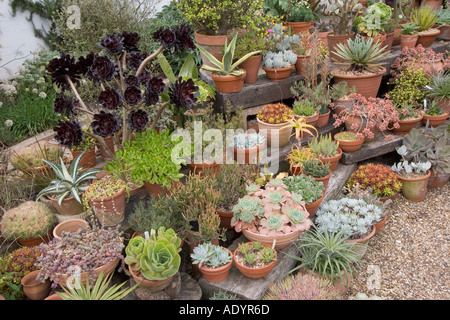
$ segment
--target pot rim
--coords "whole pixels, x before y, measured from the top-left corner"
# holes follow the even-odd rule
[[[334,137],[335,140],[339,141],[339,144],[341,141],[347,144],[353,143],[354,144],[359,144],[359,142],[364,141],[364,137],[361,138],[356,140],[347,140],[339,139],[338,135],[344,133],[354,133],[355,135],[359,132],[351,131],[343,131],[336,133]]]
[[[121,195],[121,194],[125,192],[126,188],[126,186],[125,186],[121,189],[115,194],[111,196],[103,198],[92,198],[86,195],[86,199],[89,201],[99,202],[111,200],[116,198]],[[87,192],[92,186],[92,185],[84,192],[88,193]],[[118,180],[115,180],[111,179],[111,180],[116,181]]]
[[[252,268],[242,265],[244,264],[239,263],[237,259],[236,258],[238,250],[239,252],[239,247],[236,248],[233,253],[233,260],[237,266],[239,266],[247,270],[260,270],[265,268],[269,268],[271,266],[276,264],[278,256],[277,254],[277,250],[267,243],[261,242],[260,243],[264,246],[272,249],[275,254],[275,259],[268,264],[262,267],[256,268]],[[252,244],[258,241],[246,241],[248,242],[243,242],[245,243]]]
[[[366,74],[358,75],[349,75],[339,74],[337,71],[344,69],[346,67],[339,67],[331,71],[332,74],[336,77],[344,79],[354,79],[352,80],[359,79],[367,79],[374,78],[380,76],[381,76],[385,73],[387,69],[384,67],[382,66],[378,66],[382,69],[379,72],[375,73]]]

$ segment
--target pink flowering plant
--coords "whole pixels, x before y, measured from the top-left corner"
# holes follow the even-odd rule
[[[247,189],[247,195],[240,199],[233,209],[233,216],[231,224],[238,233],[245,229],[262,235],[275,236],[279,236],[300,230],[307,230],[311,227],[312,223],[309,218],[309,214],[305,207],[305,202],[300,194],[289,192],[281,179],[273,179],[266,184],[263,190],[260,185],[250,185]]]
[[[384,134],[387,140],[392,139],[392,135],[386,135],[385,132],[394,128],[398,128],[399,113],[389,98],[389,95],[385,95],[385,98],[365,97],[360,94],[350,94],[349,98],[353,101],[351,107],[343,111],[338,115],[334,114],[335,121],[333,126],[338,127],[343,124],[347,120],[357,117],[362,121],[353,123],[350,130],[357,132],[357,138],[374,138],[374,133],[369,129],[376,128]]]

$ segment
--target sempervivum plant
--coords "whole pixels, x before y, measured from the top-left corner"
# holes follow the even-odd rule
[[[56,238],[47,244],[41,244],[40,247],[42,254],[37,260],[36,265],[40,270],[37,281],[41,281],[48,279],[53,281],[52,287],[57,287],[61,274],[67,274],[74,271],[74,268],[79,267],[81,272],[87,272],[92,273],[95,269],[111,262],[116,258],[123,259],[122,252],[124,247],[122,239],[117,229],[93,229],[87,228],[72,232],[63,232],[61,238]]]
[[[217,268],[226,264],[232,261],[232,256],[226,248],[216,245],[212,245],[214,244],[210,243],[204,243],[199,245],[195,247],[191,256],[193,264],[202,264],[207,267],[212,268]]]
[[[293,118],[294,114],[293,110],[286,105],[282,103],[275,103],[273,104],[267,104],[258,112],[257,117],[260,121],[271,124],[275,124],[284,123]]]
[[[233,209],[233,216],[231,224],[237,232],[247,229],[253,232],[257,232],[263,235],[275,236],[287,234],[299,230],[308,230],[313,223],[308,219],[309,214],[305,207],[302,196],[296,193],[289,192],[281,179],[274,179],[265,185],[265,189],[261,189],[260,186],[253,185],[248,187],[248,193],[244,198],[240,199],[238,203]]]
[[[94,137],[113,158],[114,156],[105,143],[104,138],[113,137],[118,148],[123,150],[123,144],[131,138],[131,131],[140,131],[147,127],[155,129],[158,121],[165,108],[171,103],[178,109],[189,109],[197,104],[198,88],[191,79],[179,79],[166,86],[160,78],[151,76],[147,68],[148,64],[164,50],[171,52],[183,50],[194,50],[195,46],[190,34],[189,27],[182,25],[171,28],[160,28],[154,33],[153,38],[162,44],[151,56],[138,50],[139,34],[131,32],[113,33],[106,36],[100,40],[99,45],[105,53],[97,55],[91,53],[78,59],[63,53],[49,62],[47,70],[55,84],[63,91],[55,100],[54,111],[68,117],[60,121],[54,129],[57,133],[56,140],[63,145],[69,147],[77,146],[81,143],[84,133]],[[77,85],[83,81],[91,81],[95,85],[100,85],[101,91],[97,100],[97,105],[88,106],[79,95]],[[82,132],[79,119],[82,113],[86,117],[92,131]],[[158,110],[152,118],[151,125],[146,109],[152,108]],[[63,92],[70,88],[76,99],[71,98],[68,94]],[[122,130],[122,139],[120,142],[117,133]]]
[[[350,189],[358,183],[362,189],[371,188],[375,194],[379,197],[388,197],[394,195],[401,190],[402,182],[398,179],[397,175],[393,172],[391,168],[382,164],[368,163],[370,164],[361,165],[351,176],[347,183],[347,187]]]

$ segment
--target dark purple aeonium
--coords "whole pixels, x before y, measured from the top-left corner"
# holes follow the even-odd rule
[[[83,132],[80,123],[73,119],[68,120],[60,120],[57,126],[52,129],[56,132],[55,138],[61,145],[69,148],[80,145],[83,140],[84,133]]]
[[[111,88],[107,88],[107,89],[101,92],[99,96],[98,101],[101,106],[110,110],[114,110],[118,108],[121,104],[122,100],[122,98],[118,90]]]
[[[197,98],[199,95],[199,89],[191,78],[184,80],[180,76],[175,83],[171,83],[169,88],[169,92],[170,102],[174,104],[178,109],[188,110],[196,106],[198,102]]]
[[[136,86],[128,86],[124,92],[124,98],[127,103],[128,104],[132,106],[139,104],[140,101],[141,103],[142,97],[142,92],[140,88]]]
[[[138,46],[137,46],[140,40],[140,37],[138,33],[132,32],[128,32],[124,31],[122,34],[123,39],[123,43],[125,50],[129,52],[138,50]]]
[[[166,87],[166,86],[161,78],[157,77],[153,77],[148,80],[146,87],[147,92],[150,92],[156,95],[159,95],[163,93]]]
[[[134,110],[129,113],[126,123],[127,122],[129,126],[130,131],[131,130],[141,130],[145,128],[149,121],[148,113],[140,109],[137,110]]]
[[[168,28],[160,27],[153,35],[153,39],[159,41],[164,48],[170,51],[180,51],[186,49],[195,50],[195,45],[191,35],[191,30],[189,26],[184,25],[180,25],[172,28]]]
[[[100,40],[99,46],[105,50],[107,54],[112,56],[116,55],[120,55],[124,50],[124,37],[120,34],[112,33],[114,34],[109,34],[105,37]]]
[[[103,56],[97,56],[93,61],[86,73],[87,77],[95,82],[99,82],[108,81],[112,80],[118,73],[118,68],[116,63],[107,57]]]
[[[92,131],[94,134],[104,138],[111,136],[117,132],[120,129],[121,125],[120,121],[114,114],[103,111],[100,111],[100,113],[93,116],[94,120],[91,124]]]
[[[54,112],[65,116],[69,116],[75,113],[75,104],[76,100],[62,92],[55,98],[54,103]]]
[[[59,57],[53,58],[49,63],[46,69],[52,77],[52,82],[56,84],[60,89],[65,90],[69,88],[68,78],[70,78],[73,83],[79,83],[82,74],[80,67],[73,57],[65,53],[61,53]]]

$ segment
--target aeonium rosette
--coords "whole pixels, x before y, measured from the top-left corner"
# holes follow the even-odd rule
[[[231,224],[238,233],[245,229],[263,235],[274,236],[278,236],[301,230],[308,230],[312,224],[301,195],[289,192],[281,179],[273,179],[266,184],[264,189],[256,185],[250,185],[247,189],[248,194],[239,200],[237,205],[233,209],[233,216]]]

